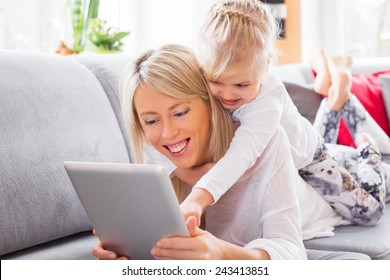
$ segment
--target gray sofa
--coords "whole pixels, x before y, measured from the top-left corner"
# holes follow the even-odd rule
[[[63,168],[63,162],[67,160],[77,161],[130,162],[129,148],[120,113],[118,95],[118,81],[121,70],[132,57],[125,55],[82,55],[71,57],[12,51],[0,51],[0,190],[0,259],[92,259],[91,250],[98,240],[91,233],[91,225]],[[307,248],[336,251],[349,251],[366,253],[373,259],[390,259],[390,210],[377,226],[368,228],[351,226],[337,228],[335,237],[317,239],[306,242]],[[321,98],[308,88],[313,81],[308,67],[301,65],[276,66],[272,70],[284,81],[294,100],[304,116],[312,120]],[[390,63],[382,65],[377,64],[378,69],[386,68]],[[372,70],[369,65],[364,69]]]

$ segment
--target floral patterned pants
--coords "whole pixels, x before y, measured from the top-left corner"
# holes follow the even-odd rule
[[[390,141],[388,137],[367,112],[355,96],[351,96],[340,112],[332,111],[326,104],[327,99],[324,99],[318,111],[314,125],[324,138],[325,144],[316,152],[312,163],[299,171],[301,177],[317,190],[339,215],[351,223],[366,226],[375,225],[384,213],[385,203],[390,201],[390,158]],[[377,143],[362,142],[357,149],[336,144],[341,117],[344,119],[355,141],[363,133],[368,134]]]

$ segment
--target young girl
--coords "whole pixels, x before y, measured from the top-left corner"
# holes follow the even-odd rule
[[[246,170],[252,167],[254,163],[262,154],[279,125],[284,128],[288,136],[295,165],[306,180],[309,174],[318,173],[321,180],[308,180],[324,197],[331,205],[339,205],[334,201],[343,200],[342,206],[346,204],[352,208],[366,202],[361,188],[348,172],[333,159],[329,157],[323,139],[309,121],[300,115],[281,82],[267,72],[274,55],[274,46],[277,30],[273,17],[263,4],[257,0],[218,1],[211,7],[202,31],[201,46],[197,55],[209,84],[211,92],[220,101],[224,108],[230,110],[234,121],[240,122],[240,126],[237,130],[227,153],[214,165],[202,166],[193,170],[193,174],[180,174],[180,170],[174,171],[182,177],[187,176],[189,182],[198,175],[201,179],[196,183],[191,193],[181,205],[184,216],[194,216],[198,218],[207,206],[216,202]],[[361,211],[352,211],[346,215],[344,209],[334,209],[351,222],[363,225],[374,225],[383,213],[383,206],[370,196],[370,204],[374,204],[372,219],[361,218]],[[333,176],[323,176],[324,169]],[[372,151],[366,147],[367,152],[371,155]],[[209,170],[203,177],[205,170]]]

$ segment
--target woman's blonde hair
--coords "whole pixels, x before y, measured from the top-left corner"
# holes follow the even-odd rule
[[[268,8],[259,0],[222,0],[214,4],[209,11],[202,29],[201,34],[200,46],[197,53],[199,62],[204,70],[208,80],[213,80],[233,74],[244,67],[250,67],[253,74],[262,77],[264,73],[268,71],[269,66],[275,55],[276,51],[274,44],[277,37],[278,31],[276,22]],[[243,65],[248,60],[252,62],[251,65]]]
[[[121,106],[125,125],[128,132],[133,162],[143,163],[143,145],[146,141],[144,133],[134,103],[134,95],[138,87],[141,83],[145,83],[159,92],[168,96],[181,99],[188,99],[201,98],[208,107],[210,112],[211,117],[210,124],[209,149],[212,161],[218,161],[225,153],[229,146],[234,133],[233,125],[229,113],[225,111],[218,101],[211,95],[201,68],[198,63],[194,54],[190,49],[179,45],[169,44],[158,49],[146,52],[137,59],[123,72],[121,80]]]

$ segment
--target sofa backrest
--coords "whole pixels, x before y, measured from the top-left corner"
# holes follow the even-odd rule
[[[314,76],[312,70],[309,65],[296,63],[297,64],[273,65],[270,70],[277,77],[283,81],[290,96],[301,114],[312,122],[313,122],[322,99],[321,96],[314,92]],[[372,73],[385,70],[389,70],[390,60],[389,58],[372,58],[366,59],[355,60],[351,69],[352,73]],[[384,103],[389,116],[390,116],[390,96],[387,89],[390,79],[383,77],[381,80],[381,87],[382,85]]]
[[[270,71],[273,74],[281,80],[287,82],[297,84],[303,86],[311,86],[314,81],[313,74],[311,70],[307,65],[298,63],[293,64],[275,65],[271,66]]]
[[[128,150],[116,117],[105,92],[98,80],[88,69],[69,57],[12,51],[0,51],[0,214],[0,255],[4,254],[83,231],[92,229],[90,223],[68,178],[63,166],[63,161],[129,162]]]
[[[103,55],[99,54],[80,54],[71,57],[83,65],[94,74],[102,86],[109,100],[121,130],[123,136],[126,142],[127,149],[130,155],[130,146],[127,132],[124,125],[120,103],[120,91],[119,86],[122,73],[126,68],[127,65],[132,62],[133,58],[129,55],[125,54],[107,54]]]

